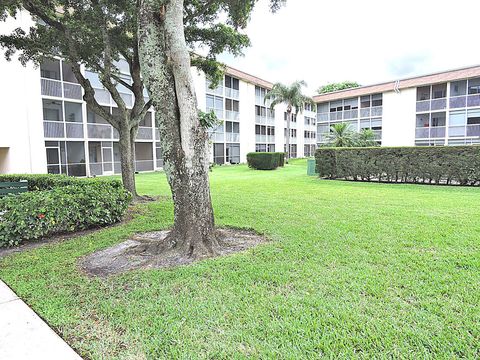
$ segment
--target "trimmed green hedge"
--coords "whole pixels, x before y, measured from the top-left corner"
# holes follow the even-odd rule
[[[35,191],[31,191],[16,195],[10,195],[0,199],[0,247],[14,246],[24,241],[29,241],[60,233],[82,230],[92,227],[103,226],[117,222],[123,218],[131,198],[131,194],[123,188],[118,180],[98,179],[84,179],[68,178],[55,175],[42,176],[28,175],[19,175],[11,176],[0,176],[0,181],[27,179]]]
[[[104,178],[77,178],[65,175],[45,174],[9,174],[5,175],[0,175],[0,182],[14,182],[27,179],[29,191],[46,190],[50,190],[59,187],[72,185],[79,186],[88,185],[94,183],[108,183],[111,187],[122,188],[123,186],[120,180]]]
[[[254,169],[261,170],[274,170],[280,166],[284,167],[284,153],[276,152],[253,152],[247,154],[247,162],[249,167]]]
[[[320,148],[316,150],[316,168],[320,177],[334,179],[341,179],[361,181],[370,181],[460,185],[480,185],[480,146],[443,146],[441,147],[384,147],[362,148]]]

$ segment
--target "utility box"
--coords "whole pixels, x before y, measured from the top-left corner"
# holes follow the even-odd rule
[[[316,174],[316,163],[315,159],[308,159],[307,162],[307,175],[310,176],[315,176]]]

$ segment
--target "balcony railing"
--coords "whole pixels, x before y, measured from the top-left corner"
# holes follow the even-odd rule
[[[84,138],[83,123],[70,123],[68,122],[65,124],[66,128],[66,137],[69,138]]]
[[[272,126],[276,125],[275,124],[275,118],[273,117],[267,116],[266,124]]]
[[[432,99],[419,101],[416,102],[416,111],[419,112],[423,112],[437,110],[442,110],[446,109],[447,99],[445,98],[440,98],[436,99]]]
[[[87,124],[87,128],[88,136],[89,138],[104,139],[111,139],[112,137],[112,129],[113,129],[111,125],[103,124]]]
[[[264,116],[256,115],[255,117],[255,121],[257,124],[261,124],[263,125],[267,123],[267,119],[266,116]]]
[[[225,96],[228,97],[235,99],[239,99],[239,90],[230,88],[229,87],[225,87]]]
[[[256,142],[259,143],[266,143],[267,141],[267,137],[266,135],[262,135],[256,134]]]
[[[64,124],[63,122],[53,121],[44,121],[44,137],[47,138],[64,138],[65,133],[64,128]]]
[[[41,94],[46,96],[61,97],[62,97],[62,86],[61,81],[57,80],[49,79],[45,78],[41,78]]]
[[[450,97],[452,98],[449,99],[449,104],[450,108],[463,108],[468,106],[469,107],[480,106],[480,95],[478,94],[472,94],[474,95]]]
[[[151,140],[153,139],[152,128],[150,127],[140,127],[138,128],[137,139],[142,140]]]
[[[240,140],[240,134],[238,133],[231,133],[227,132],[226,135],[226,141],[229,142],[239,142]]]
[[[445,125],[440,127],[430,127],[416,128],[416,137],[417,139],[430,138],[444,138],[446,133],[446,129]]]
[[[214,142],[224,142],[225,137],[223,132],[214,132],[212,133],[211,134],[211,140]]]
[[[80,85],[75,83],[73,83],[63,82],[63,87],[64,97],[66,98],[80,100],[82,99],[82,89]]]
[[[266,140],[267,143],[275,143],[275,135],[267,135]]]
[[[234,111],[226,110],[225,114],[226,114],[225,118],[228,120],[233,120],[238,121],[240,116],[239,113],[240,112]]]

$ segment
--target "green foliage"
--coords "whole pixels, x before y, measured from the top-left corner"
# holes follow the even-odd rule
[[[322,146],[333,147],[371,147],[380,146],[376,140],[375,133],[370,129],[363,129],[359,132],[356,132],[351,124],[347,123],[338,123],[331,125],[329,133],[324,134],[327,142]]]
[[[205,128],[207,129],[211,129],[221,124],[222,124],[223,121],[219,119],[218,118],[213,110],[207,113],[200,110],[198,110],[200,124]]]
[[[80,186],[89,185],[94,183],[98,183],[102,184],[105,183],[114,188],[122,188],[122,184],[120,180],[103,178],[78,178],[64,175],[46,174],[5,174],[0,176],[0,182],[7,182],[11,181],[14,182],[24,180],[28,180],[28,187],[29,191],[48,190],[65,186]]]
[[[346,81],[338,83],[332,83],[322,86],[317,90],[318,94],[323,94],[338,91],[344,90],[352,88],[360,87],[361,85],[356,82]]]
[[[277,152],[252,152],[247,154],[247,162],[249,167],[253,169],[260,170],[272,170],[276,169],[280,166],[284,166],[285,153]]]
[[[366,148],[319,148],[316,152],[316,166],[320,177],[367,181],[438,184],[463,185],[480,185],[480,146],[461,146],[445,147],[388,147]]]
[[[271,100],[271,104],[270,108],[273,109],[277,105],[283,103],[287,105],[287,112],[291,112],[295,108],[298,114],[299,113],[303,112],[305,108],[305,104],[310,104],[315,106],[314,100],[307,96],[303,95],[302,88],[307,85],[305,81],[297,81],[289,86],[279,83],[274,84],[271,90],[267,93],[265,97],[265,101]]]
[[[6,196],[0,199],[0,247],[17,245],[22,242],[38,239],[58,233],[76,231],[98,226],[102,226],[114,223],[121,220],[131,199],[131,194],[121,186],[121,182],[115,180],[73,179],[69,181],[62,176],[58,176],[58,181],[51,175],[34,176],[30,175],[17,175],[15,176],[2,176],[2,181],[9,177],[10,181],[16,177],[29,180],[29,187],[33,190],[22,194]]]

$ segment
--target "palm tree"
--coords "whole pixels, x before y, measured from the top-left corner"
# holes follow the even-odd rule
[[[353,128],[351,124],[345,123],[337,123],[330,126],[330,132],[325,135],[327,142],[326,146],[339,147],[352,147],[357,145],[357,137],[358,135]]]
[[[315,106],[315,104],[311,98],[302,94],[302,87],[308,85],[303,81],[297,81],[288,86],[278,83],[274,84],[271,90],[265,95],[265,101],[272,100],[270,107],[272,110],[277,104],[283,103],[287,105],[286,114],[287,112],[287,124],[286,149],[287,147],[286,156],[286,160],[287,164],[290,156],[290,126],[292,118],[292,114],[294,109],[296,110],[296,114],[303,112],[306,103]]]
[[[376,137],[375,132],[371,129],[363,129],[358,133],[357,138],[357,142],[356,146],[363,147],[370,147],[379,146],[378,142],[376,141]]]

